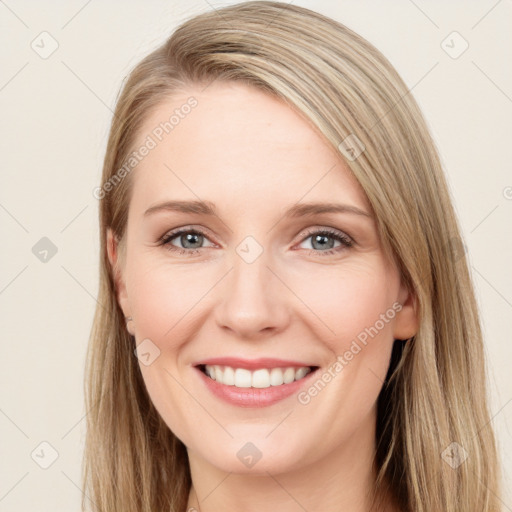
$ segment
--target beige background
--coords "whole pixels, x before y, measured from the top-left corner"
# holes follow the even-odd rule
[[[84,356],[97,293],[98,244],[97,203],[91,192],[98,185],[112,110],[122,80],[136,62],[168,37],[173,28],[188,16],[227,4],[219,1],[57,1],[35,2],[7,0],[0,2],[0,90],[2,162],[1,168],[0,217],[4,242],[0,262],[0,308],[2,324],[2,353],[0,377],[0,512],[27,510],[40,512],[80,510],[80,468],[85,426],[82,384]],[[493,420],[504,461],[505,487],[512,487],[512,382],[510,362],[512,358],[512,174],[511,170],[512,70],[512,4],[510,0],[454,1],[298,1],[294,4],[309,7],[337,19],[375,44],[394,63],[423,109],[440,150],[463,229],[484,322]],[[58,252],[43,262],[31,250],[43,236],[51,240]],[[465,42],[455,34],[446,39],[455,30],[470,46],[457,58],[452,58]],[[504,497],[504,510],[512,510],[511,493]],[[55,52],[47,57],[52,45],[59,44]]]

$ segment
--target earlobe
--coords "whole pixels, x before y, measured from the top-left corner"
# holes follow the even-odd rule
[[[413,337],[418,332],[419,325],[417,297],[412,291],[408,290],[403,286],[400,294],[399,301],[402,307],[395,317],[394,334],[394,339],[405,340]]]
[[[116,293],[116,297],[125,317],[130,317],[130,309],[128,303],[128,299],[126,287],[122,274],[119,258],[119,242],[110,228],[107,231],[106,245],[108,258],[111,267],[115,285]]]

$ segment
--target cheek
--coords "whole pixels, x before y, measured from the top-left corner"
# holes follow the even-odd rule
[[[310,388],[306,388],[298,398],[304,409],[313,430],[321,431],[324,425],[331,425],[332,429],[325,436],[327,444],[339,442],[340,436],[351,436],[364,424],[371,424],[370,418],[374,411],[375,403],[387,374],[393,342],[393,332],[394,318],[401,307],[395,302],[399,288],[399,278],[377,260],[367,265],[361,263],[346,266],[337,272],[319,272],[302,280],[297,292],[305,301],[316,317],[317,339],[331,352],[330,359]]]
[[[302,274],[309,276],[296,282],[301,284],[293,290],[304,299],[314,315],[317,336],[322,345],[329,349],[330,355],[327,367],[318,377],[323,380],[303,395],[301,403],[315,402],[312,408],[318,407],[326,414],[317,416],[328,423],[350,430],[349,423],[356,425],[370,413],[387,374],[393,342],[393,328],[396,314],[400,307],[396,302],[399,286],[399,276],[387,267],[379,257],[348,264],[334,272],[332,268],[312,274]],[[324,389],[324,382],[330,392],[316,391]]]
[[[133,257],[127,269],[127,288],[131,310],[136,324],[135,328],[137,345],[151,340],[150,353],[158,355],[150,365],[139,364],[144,383],[154,405],[171,430],[187,445],[193,442],[194,422],[194,414],[200,415],[200,411],[192,412],[190,396],[184,391],[181,384],[187,379],[187,368],[182,362],[184,349],[200,328],[197,315],[201,313],[202,299],[216,281],[211,268],[207,271],[193,271],[190,265],[186,268],[159,262],[157,258],[153,259],[140,257]]]
[[[354,339],[359,339],[364,342],[365,336],[370,337],[369,330],[373,337],[387,338],[391,336],[395,312],[393,308],[399,287],[399,278],[385,266],[380,258],[375,257],[341,266],[337,269],[330,267],[302,273],[300,279],[296,278],[293,284],[293,290],[304,302],[311,312],[311,317],[317,319],[318,333],[322,333],[322,342],[330,347],[333,352],[339,354],[347,350]]]
[[[192,272],[190,267],[186,268],[176,265],[172,267],[158,262],[134,258],[131,267],[127,270],[131,273],[128,282],[128,293],[130,300],[130,306],[134,316],[137,320],[136,325],[137,338],[149,338],[163,350],[163,339],[168,349],[172,347],[174,343],[178,344],[182,336],[178,335],[200,310],[200,304],[201,300],[213,286],[217,280],[211,271],[205,269]]]

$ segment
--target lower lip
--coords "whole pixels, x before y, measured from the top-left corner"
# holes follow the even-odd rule
[[[241,388],[222,384],[209,377],[196,367],[197,370],[206,386],[214,395],[228,403],[234,405],[241,407],[251,407],[256,408],[269,406],[287,398],[296,393],[309,381],[316,370],[312,371],[301,379],[290,383],[277,386],[271,386],[267,388]]]

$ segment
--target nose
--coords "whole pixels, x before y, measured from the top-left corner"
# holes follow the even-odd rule
[[[221,329],[228,330],[239,339],[255,340],[273,336],[287,328],[290,321],[291,304],[289,303],[291,294],[277,274],[275,270],[270,268],[264,252],[255,262],[247,263],[235,253],[233,267],[224,280],[223,284],[218,291],[220,298],[216,311],[216,322]]]

